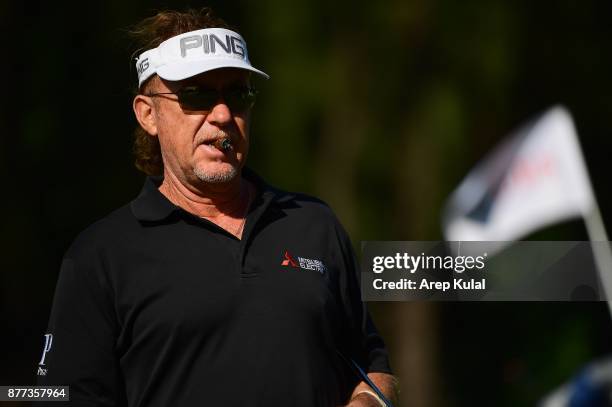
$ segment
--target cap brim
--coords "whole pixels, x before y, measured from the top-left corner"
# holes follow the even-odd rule
[[[171,81],[177,81],[182,80],[213,70],[223,68],[235,68],[244,69],[253,72],[262,76],[267,79],[271,78],[267,74],[238,59],[219,58],[218,60],[206,60],[192,61],[180,63],[174,63],[161,66],[157,68],[157,74],[163,79]]]

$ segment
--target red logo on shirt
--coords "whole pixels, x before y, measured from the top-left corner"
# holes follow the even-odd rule
[[[324,274],[326,270],[326,267],[321,260],[305,258],[298,256],[297,260],[286,250],[284,254],[284,259],[281,263],[282,266],[288,267],[299,268],[305,270],[312,270],[320,272],[322,274]]]
[[[286,251],[285,250],[284,259],[281,264],[283,266],[290,266],[295,268],[299,267],[297,263],[289,253],[290,252]]]

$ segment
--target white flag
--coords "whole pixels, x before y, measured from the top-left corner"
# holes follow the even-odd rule
[[[561,107],[555,107],[505,141],[471,171],[451,196],[445,209],[443,222],[445,238],[449,241],[509,241],[516,240],[540,228],[568,219],[588,215],[596,204],[572,119],[568,111]]]

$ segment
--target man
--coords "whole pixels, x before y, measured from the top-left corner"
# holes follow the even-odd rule
[[[136,61],[140,89],[132,104],[140,127],[136,137],[137,166],[149,174],[140,196],[82,232],[64,256],[42,357],[38,367],[39,383],[69,385],[72,405],[89,406],[382,406],[384,397],[393,399],[395,382],[388,365],[387,352],[360,299],[355,260],[348,237],[327,205],[315,199],[274,189],[245,166],[249,145],[249,122],[255,95],[249,75],[268,76],[250,64],[244,39],[206,9],[184,13],[164,12],[143,21],[134,31],[145,48]],[[352,370],[353,360],[368,372],[368,377],[385,394],[381,397]]]

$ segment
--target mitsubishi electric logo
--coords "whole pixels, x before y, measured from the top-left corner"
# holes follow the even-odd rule
[[[301,257],[297,257],[297,260],[286,250],[284,254],[284,258],[282,262],[281,261],[281,266],[296,268],[300,268],[306,270],[312,270],[320,272],[322,274],[324,274],[326,268],[322,261],[314,259],[310,259]]]
[[[286,251],[285,250],[284,259],[281,264],[283,266],[290,266],[295,268],[299,266],[298,265],[297,263],[289,253],[290,252]]]
[[[45,358],[47,353],[51,350],[53,341],[53,335],[51,334],[46,334],[44,336],[45,338],[45,342],[42,355],[37,372],[37,375],[41,376],[45,376],[47,373],[48,369],[41,367],[45,365]]]

